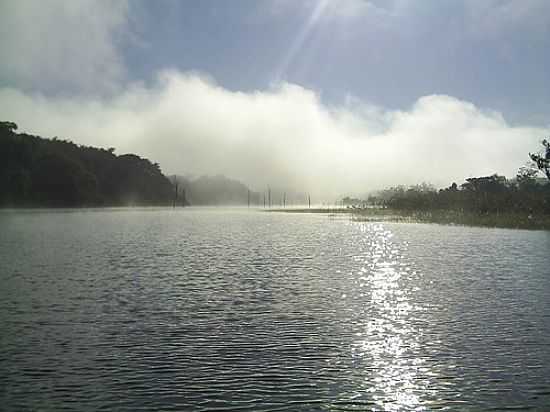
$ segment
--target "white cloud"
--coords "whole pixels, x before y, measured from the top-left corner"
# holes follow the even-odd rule
[[[23,1],[0,2],[0,48],[2,59],[0,66],[0,77],[9,84],[28,89],[55,91],[59,89],[72,89],[84,92],[112,91],[125,75],[125,68],[117,49],[117,42],[127,28],[128,5],[126,1],[86,0],[65,1],[61,0],[35,1]]]
[[[133,152],[159,162],[167,173],[223,174],[246,181],[259,189],[268,185],[332,197],[340,194],[359,193],[391,185],[429,181],[441,186],[470,176],[494,173],[512,175],[527,159],[527,152],[538,149],[538,142],[549,130],[509,126],[500,114],[484,110],[450,96],[436,95],[422,97],[407,111],[390,111],[350,97],[343,106],[329,107],[323,104],[315,92],[292,84],[284,84],[271,90],[246,93],[229,91],[198,75],[174,71],[161,73],[152,87],[137,85],[127,87],[126,70],[119,50],[120,38],[128,35],[128,5],[126,1],[81,0],[77,1],[50,0],[46,2],[17,1],[0,3],[0,79],[13,87],[0,89],[0,106],[5,120],[15,120],[23,130],[45,136],[68,138],[82,144],[117,148],[117,153]],[[360,27],[382,27],[379,21],[415,18],[420,6],[407,0],[389,2],[356,0],[310,0],[299,4],[282,0],[271,4],[278,13],[298,7],[313,14],[284,61],[281,73],[299,50],[315,24],[339,21],[346,28],[350,19],[369,17]],[[547,1],[530,0],[523,2],[486,2],[484,8],[476,2],[465,2],[466,18],[474,26],[497,32],[503,27],[547,22]],[[36,90],[64,92],[40,95]],[[432,10],[429,3],[422,8]]]
[[[527,152],[537,150],[540,138],[549,130],[509,126],[498,113],[480,110],[472,104],[447,96],[434,95],[420,98],[408,111],[389,111],[352,99],[343,107],[326,107],[314,92],[293,84],[285,84],[275,89],[250,93],[232,92],[194,74],[174,72],[164,72],[153,87],[136,86],[112,98],[102,100],[85,98],[47,98],[10,89],[0,89],[0,102],[6,119],[16,121],[23,130],[46,136],[61,136],[85,145],[115,146],[118,153],[134,152],[159,163],[167,173],[222,174],[243,180],[260,189],[269,184],[290,190],[307,191],[329,198],[343,193],[358,193],[395,184],[409,184],[427,181],[444,186],[469,176],[495,173],[513,175],[527,159]]]

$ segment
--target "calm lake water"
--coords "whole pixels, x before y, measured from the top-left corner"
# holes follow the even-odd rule
[[[361,223],[324,216],[190,208],[181,210],[155,209],[119,209],[0,212],[0,410],[82,410],[297,411],[380,410],[493,410],[550,408],[550,232],[456,227],[419,224]]]

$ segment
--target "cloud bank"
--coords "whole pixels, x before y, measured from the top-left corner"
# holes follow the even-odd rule
[[[287,191],[306,192],[327,200],[343,194],[360,194],[391,185],[431,182],[441,187],[468,177],[498,173],[512,176],[528,159],[527,152],[537,150],[541,138],[548,133],[548,129],[510,126],[500,114],[450,96],[432,95],[421,97],[404,111],[389,110],[352,97],[339,106],[326,106],[316,91],[291,83],[279,83],[270,89],[251,92],[235,92],[218,85],[206,76],[174,70],[161,72],[150,85],[130,82],[120,45],[131,37],[131,11],[126,1],[86,0],[73,1],[51,0],[47,2],[0,2],[0,105],[3,119],[17,122],[22,130],[45,136],[67,138],[81,144],[116,148],[118,153],[136,153],[159,163],[166,174],[222,174],[242,180],[257,190],[265,190],[267,185]],[[432,6],[412,6],[408,1],[320,0],[301,3],[281,1],[269,4],[284,11],[289,7],[306,7],[314,12],[306,29],[336,18],[345,21],[368,16],[380,24],[405,16],[423,16]],[[486,8],[469,1],[464,3],[469,21],[497,32],[499,27],[527,23],[535,28],[548,3],[542,0],[496,2],[491,0]],[[297,39],[302,43],[308,34],[306,30]]]
[[[129,7],[126,1],[89,0],[66,1],[62,0],[49,0],[44,2],[28,1],[0,1],[0,49],[2,57],[0,65],[0,81],[28,90],[35,89],[56,92],[61,88],[87,93],[110,92],[117,88],[120,81],[124,79],[126,70],[117,46],[123,38],[129,37],[128,24]]]
[[[430,182],[440,186],[448,185],[453,181],[461,182],[466,177],[498,173],[513,176],[519,167],[528,160],[527,152],[537,150],[541,138],[548,133],[548,129],[510,126],[499,113],[483,110],[470,103],[442,95],[423,96],[406,111],[388,111],[353,98],[340,107],[325,106],[315,92],[293,84],[283,84],[270,90],[247,93],[230,91],[197,74],[165,71],[152,86],[135,85],[110,98],[72,97],[46,97],[8,88],[0,89],[0,101],[4,118],[18,122],[23,130],[46,136],[68,138],[80,144],[115,147],[118,153],[133,152],[159,162],[165,173],[191,174],[223,174],[241,180],[262,191],[268,184],[281,189],[312,193],[327,200],[343,194],[359,194],[391,185]]]

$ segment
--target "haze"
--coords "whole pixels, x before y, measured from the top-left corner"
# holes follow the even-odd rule
[[[439,3],[435,2],[328,0],[296,2],[283,1],[187,2],[101,2],[97,1],[1,2],[0,7],[0,104],[4,120],[16,121],[27,132],[70,139],[80,144],[116,148],[117,153],[131,152],[158,162],[165,174],[198,175],[222,174],[242,181],[259,191],[268,186],[309,193],[327,199],[344,194],[358,194],[392,185],[430,182],[441,187],[468,177],[496,173],[512,176],[528,159],[527,153],[538,149],[540,140],[549,133],[549,91],[550,3],[543,1],[500,1]]]

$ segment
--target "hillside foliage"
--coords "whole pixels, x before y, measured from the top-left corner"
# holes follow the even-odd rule
[[[121,206],[130,205],[170,205],[173,198],[173,189],[171,183],[162,173],[158,164],[132,154],[115,155],[113,148],[105,149],[77,145],[67,140],[47,139],[23,133],[17,133],[17,124],[10,122],[0,122],[0,206],[23,207]]]

